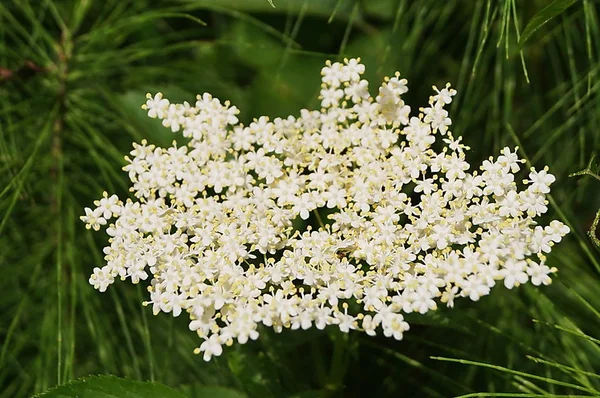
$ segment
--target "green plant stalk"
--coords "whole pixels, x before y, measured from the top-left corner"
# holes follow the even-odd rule
[[[337,331],[332,335],[333,345],[333,351],[330,369],[327,383],[325,387],[327,391],[334,395],[337,392],[341,391],[343,387],[343,380],[347,370],[348,362],[348,356],[349,352],[348,347],[348,339],[349,341],[348,333],[342,333]]]
[[[51,142],[51,152],[52,164],[50,172],[50,178],[54,183],[55,189],[50,199],[52,212],[56,218],[56,272],[57,294],[57,384],[61,384],[63,380],[63,365],[63,307],[64,285],[62,272],[68,273],[64,259],[63,212],[64,167],[62,144],[62,135],[65,127],[66,105],[66,85],[68,74],[68,62],[70,55],[67,33],[63,31],[58,51],[58,72],[59,86],[57,94],[58,112],[53,128]]]

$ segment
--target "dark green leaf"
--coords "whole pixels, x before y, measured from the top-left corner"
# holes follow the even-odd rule
[[[288,398],[316,398],[321,397],[325,395],[322,391],[318,390],[307,390],[309,391],[304,391],[293,395]]]
[[[36,396],[36,398],[143,398],[187,398],[183,394],[171,388],[161,384],[152,382],[144,382],[103,375],[86,377],[60,386],[54,387]]]
[[[313,106],[319,92],[319,74],[322,63],[322,59],[296,56],[291,56],[285,66],[280,68],[276,65],[271,69],[264,68],[253,82],[252,87],[253,100],[250,113],[254,118],[263,115],[284,117],[297,114],[299,109],[306,107],[312,102]],[[276,103],[273,98],[280,98]]]
[[[531,19],[525,28],[519,41],[519,45],[521,48],[524,44],[532,35],[536,31],[552,19],[566,11],[570,7],[578,0],[555,0],[539,12]]]
[[[278,65],[281,61],[284,47],[281,42],[265,32],[264,30],[256,26],[243,21],[236,21],[225,35],[225,41],[229,42],[236,54],[245,64],[256,68],[260,68]]]
[[[247,398],[247,395],[239,391],[230,388],[218,386],[189,385],[188,385],[181,388],[182,391],[186,394],[188,398]]]

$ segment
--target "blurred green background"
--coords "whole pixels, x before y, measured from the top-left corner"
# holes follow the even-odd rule
[[[187,396],[268,397],[361,396],[404,397],[495,396],[600,396],[600,255],[586,234],[600,205],[600,182],[591,177],[568,178],[569,174],[586,168],[594,152],[600,150],[600,9],[597,0],[557,1],[566,8],[519,45],[519,37],[530,20],[552,2],[542,0],[274,0],[274,8],[267,0],[0,0],[0,398],[25,397],[60,383],[89,374],[110,374],[140,380],[154,380],[182,390]],[[102,295],[87,283],[93,267],[101,265],[104,236],[86,231],[78,216],[105,190],[126,198],[129,184],[122,167],[132,142],[145,138],[158,145],[168,145],[176,137],[140,109],[147,92],[161,91],[173,101],[193,100],[197,93],[208,92],[239,107],[243,123],[261,115],[284,116],[318,106],[319,73],[324,61],[361,56],[372,89],[397,70],[410,81],[406,102],[415,108],[426,103],[433,86],[451,82],[459,92],[450,109],[454,131],[472,148],[469,160],[473,166],[507,146],[517,146],[534,167],[548,165],[555,176],[548,219],[561,219],[574,231],[554,249],[549,262],[560,269],[551,287],[526,286],[510,291],[500,285],[478,303],[459,300],[454,309],[408,318],[411,330],[400,343],[383,337],[315,331],[274,333],[264,329],[259,340],[244,346],[235,345],[207,364],[191,351],[202,342],[188,329],[185,317],[153,316],[150,308],[142,307],[146,288],[117,283]],[[341,366],[331,366],[333,354],[342,356]],[[431,357],[457,358],[460,363]]]

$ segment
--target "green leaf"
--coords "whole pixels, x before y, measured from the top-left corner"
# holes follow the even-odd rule
[[[188,398],[247,398],[247,395],[241,392],[227,387],[215,386],[193,385],[187,385],[189,386],[184,386],[180,389],[187,395]]]
[[[143,398],[187,398],[183,394],[171,388],[161,384],[153,382],[143,382],[120,378],[113,376],[101,375],[103,376],[91,376],[76,380],[60,386],[54,387],[36,396],[36,398]]]
[[[299,109],[307,107],[311,108],[310,103],[315,101],[319,93],[319,73],[322,63],[322,59],[297,56],[291,55],[284,67],[280,68],[276,67],[262,69],[252,84],[252,99],[250,114],[254,117],[265,115],[272,117],[284,117],[297,114]],[[277,102],[272,100],[278,98]]]
[[[364,13],[372,17],[380,18],[385,20],[389,20],[394,18],[397,7],[399,2],[396,0],[379,0],[377,1],[366,1],[361,4],[363,8]]]
[[[307,390],[309,391],[304,391],[293,395],[287,398],[311,398],[320,397],[324,395],[323,391],[319,390]]]
[[[276,66],[281,62],[283,52],[285,48],[280,41],[274,38],[262,29],[244,21],[235,21],[224,35],[224,41],[229,42],[236,55],[246,64],[258,69],[260,68]]]
[[[578,0],[555,0],[539,12],[528,22],[519,41],[519,47],[522,47],[524,44],[532,35],[536,31],[552,19],[566,11],[570,7]]]

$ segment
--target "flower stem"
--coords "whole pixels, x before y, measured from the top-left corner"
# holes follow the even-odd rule
[[[328,381],[325,387],[328,392],[332,395],[334,395],[339,392],[343,387],[343,381],[347,370],[348,360],[348,334],[336,330],[331,336],[333,343],[333,351]]]
[[[313,213],[314,211],[315,216],[320,227],[324,228],[325,226],[325,224],[323,222],[318,210],[314,210]]]

